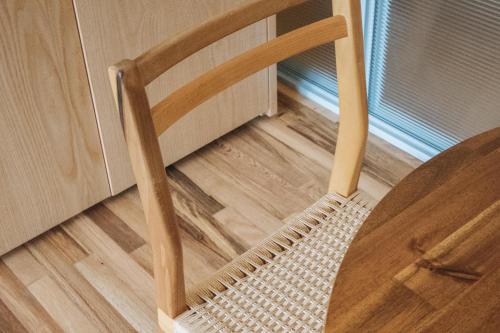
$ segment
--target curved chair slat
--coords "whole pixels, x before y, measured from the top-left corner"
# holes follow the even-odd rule
[[[152,108],[152,113],[155,129],[158,136],[178,120],[199,105],[213,96],[241,80],[275,63],[294,55],[315,47],[347,36],[346,22],[344,16],[335,16],[314,23],[286,34],[270,41],[244,53],[207,72],[184,86],[175,91],[162,101]]]
[[[195,28],[161,44],[149,50],[135,59],[138,69],[141,74],[143,80],[146,85],[150,83],[161,74],[189,56],[218,40],[245,27],[275,14],[286,9],[306,2],[308,0],[256,0],[248,4],[227,12]]]

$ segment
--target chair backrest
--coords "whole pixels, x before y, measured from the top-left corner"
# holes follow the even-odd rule
[[[306,0],[254,0],[244,6],[224,14],[202,25],[150,50],[133,60],[125,60],[109,68],[110,79],[116,98],[132,165],[151,236],[156,292],[159,320],[164,321],[181,313],[186,309],[181,243],[158,140],[161,134],[191,110],[211,97],[248,76],[277,62],[304,51],[335,40],[340,109],[340,120],[335,159],[329,189],[346,197],[356,190],[366,141],[368,122],[364,72],[362,31],[359,0],[333,0],[334,16],[295,30],[252,49],[218,66],[177,90],[151,108],[144,87],[161,74],[192,54],[218,40],[238,30],[290,7],[306,2]]]

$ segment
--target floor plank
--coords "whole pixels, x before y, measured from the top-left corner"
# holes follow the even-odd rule
[[[9,309],[3,302],[0,298],[0,318],[2,318],[0,321],[0,332],[23,333],[27,331],[19,320]]]
[[[21,246],[2,257],[3,261],[23,284],[24,286],[28,286],[31,284],[47,275],[47,271],[33,256],[26,248],[25,246]]]
[[[135,289],[134,291],[127,283],[120,279],[116,273],[96,256],[92,255],[75,264],[78,270],[101,295],[130,323],[137,332],[153,332],[155,327],[156,317],[155,307],[144,303]],[[152,294],[148,303],[154,299]]]
[[[90,249],[94,258],[111,269],[116,277],[129,286],[144,303],[153,308],[155,307],[154,294],[154,287],[152,277],[124,251],[107,234],[83,214],[62,226],[69,233],[71,237],[80,242]]]
[[[0,260],[0,298],[2,302],[19,321],[30,332],[64,332],[58,324],[40,304],[30,292],[7,266]],[[7,320],[1,316],[0,321]]]
[[[84,312],[87,317],[102,331],[130,332],[135,331],[128,323],[87,280],[76,268],[75,264],[80,261],[85,259],[89,254],[83,251],[79,245],[66,233],[61,228],[56,228],[55,232],[46,234],[29,243],[27,246],[31,254],[49,271],[51,276],[61,287],[64,291]]]
[[[145,241],[138,235],[125,223],[108,208],[104,205],[98,205],[92,209],[91,209],[84,213],[100,228],[110,237],[126,252],[131,252],[145,244]]]
[[[61,327],[65,332],[104,332],[104,330],[98,328],[90,321],[76,304],[75,305],[68,296],[50,277],[46,276],[31,284],[28,289],[35,297],[50,315]]]

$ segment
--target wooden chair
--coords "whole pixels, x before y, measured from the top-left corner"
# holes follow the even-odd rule
[[[159,326],[163,331],[196,332],[268,331],[297,332],[321,331],[326,314],[332,283],[343,256],[355,233],[370,211],[369,201],[357,188],[367,135],[367,104],[365,87],[361,21],[359,0],[333,0],[334,16],[314,23],[281,36],[246,52],[220,65],[180,88],[151,108],[144,88],[161,74],[197,51],[238,30],[290,7],[303,3],[305,0],[256,0],[244,6],[229,12],[148,51],[133,60],[124,60],[109,69],[110,78],[116,98],[132,164],[150,233],[154,264],[154,272]],[[246,77],[275,63],[301,52],[335,40],[340,103],[340,125],[333,169],[328,194],[287,224],[276,233],[226,266],[204,284],[187,293],[185,289],[181,243],[165,171],[157,138],[178,120],[206,100]]]

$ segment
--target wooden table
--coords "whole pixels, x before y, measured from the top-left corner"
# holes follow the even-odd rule
[[[457,331],[478,332],[500,332],[500,127],[470,139],[442,153],[418,168],[397,185],[378,205],[363,225],[347,253],[336,280],[330,302],[327,324],[327,332],[385,331],[389,332],[412,331],[453,332]]]

